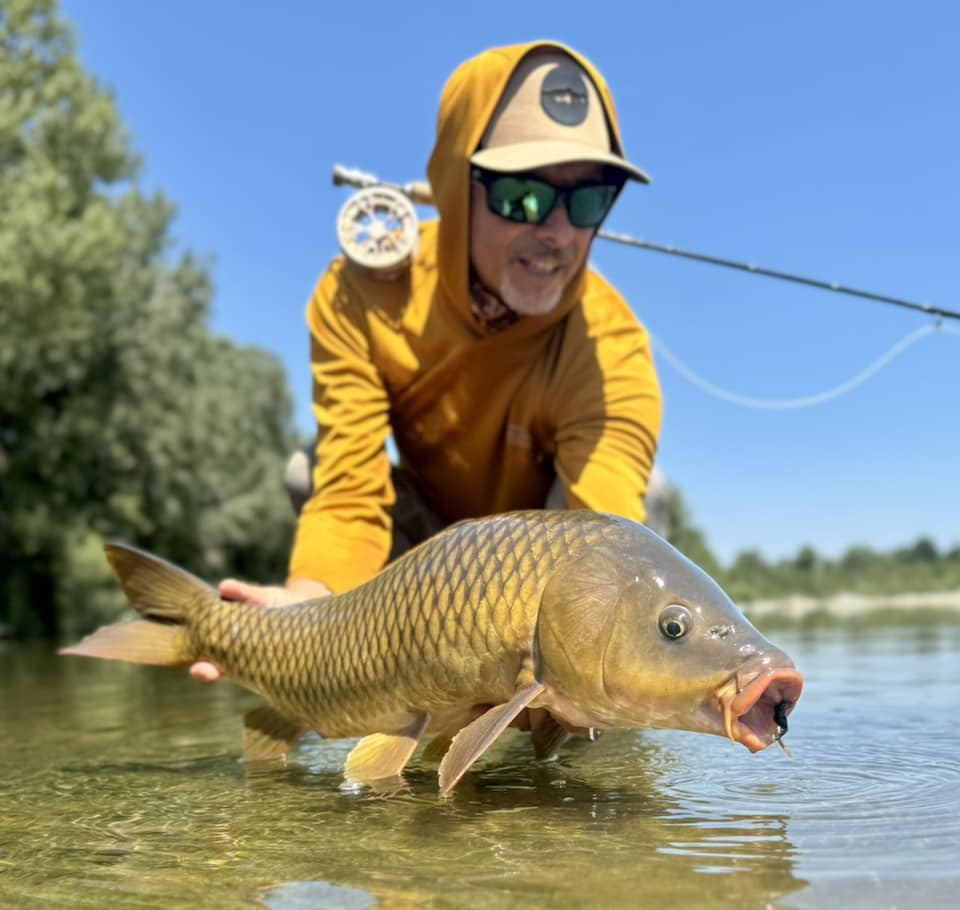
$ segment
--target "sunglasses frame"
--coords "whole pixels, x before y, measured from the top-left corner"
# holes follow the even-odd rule
[[[571,225],[578,229],[598,229],[606,218],[623,189],[627,179],[617,172],[616,178],[612,169],[605,169],[605,179],[597,181],[583,181],[570,186],[558,186],[530,172],[501,172],[473,166],[471,172],[471,181],[483,186],[486,192],[487,208],[498,217],[515,224],[539,225],[544,223],[562,199]],[[498,180],[504,178],[530,181],[547,187],[554,192],[554,199],[546,211],[542,213],[537,221],[531,221],[526,217],[522,220],[505,215],[495,207],[491,195],[492,186]],[[573,220],[571,196],[575,191],[594,187],[612,188],[614,192],[606,209],[597,223],[589,225],[577,225]]]

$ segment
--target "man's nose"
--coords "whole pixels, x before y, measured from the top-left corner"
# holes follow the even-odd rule
[[[567,210],[565,198],[561,198],[545,220],[538,225],[537,237],[545,242],[550,242],[557,246],[566,246],[573,240],[575,229],[570,222]]]

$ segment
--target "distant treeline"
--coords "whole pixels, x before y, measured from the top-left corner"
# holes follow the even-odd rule
[[[809,546],[804,547],[792,558],[769,562],[756,550],[741,551],[729,567],[722,566],[711,551],[702,533],[695,526],[680,493],[673,491],[671,505],[671,542],[713,576],[736,601],[744,601],[798,594],[820,597],[846,592],[870,595],[888,595],[912,592],[920,593],[960,590],[960,545],[941,552],[931,539],[922,537],[911,544],[883,553],[864,546],[851,546],[840,558],[828,559]]]

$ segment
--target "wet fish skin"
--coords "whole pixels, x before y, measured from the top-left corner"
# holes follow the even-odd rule
[[[624,519],[580,510],[512,513],[456,524],[402,557],[369,582],[343,594],[274,609],[224,601],[202,581],[144,552],[109,544],[105,549],[120,583],[143,618],[105,627],[63,653],[163,664],[188,664],[200,659],[213,660],[236,682],[267,697],[273,709],[248,719],[248,754],[281,754],[310,727],[327,737],[366,736],[348,760],[347,775],[357,779],[399,773],[426,730],[455,739],[441,766],[441,786],[447,791],[524,706],[546,707],[565,728],[672,726],[737,737],[741,732],[727,705],[741,697],[738,673],[760,692],[767,669],[778,668],[776,702],[796,701],[801,683],[788,658],[765,641],[709,578],[650,530]],[[666,606],[680,604],[694,627],[677,642],[666,639],[656,622]],[[477,704],[498,706],[476,721],[471,712]],[[724,636],[710,636],[710,629],[725,628]]]
[[[531,655],[539,594],[555,565],[595,543],[612,530],[607,522],[559,522],[548,519],[536,521],[472,521],[413,551],[370,582],[344,594],[274,609],[224,601],[208,602],[192,624],[189,649],[179,662],[207,659],[219,664],[232,679],[269,697],[282,712],[306,718],[325,737],[346,737],[387,729],[410,717],[410,706],[440,714],[450,706],[496,703],[509,699],[524,658]]]

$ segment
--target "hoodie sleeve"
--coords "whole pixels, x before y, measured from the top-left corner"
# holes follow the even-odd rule
[[[389,460],[385,446],[389,430],[389,401],[382,377],[372,362],[365,310],[340,261],[336,261],[320,280],[306,310],[310,333],[313,382],[313,408],[317,423],[316,464],[313,473],[313,492],[300,514],[289,566],[289,577],[319,580],[336,593],[347,590],[375,575],[388,560],[392,534],[391,509],[394,499]]]
[[[568,354],[560,365],[562,388],[555,396],[555,467],[565,490],[567,507],[609,512],[638,521],[645,520],[644,498],[658,442],[662,415],[662,399],[651,354],[648,335],[619,295],[610,288],[589,323],[581,319],[569,334],[565,347]]]

